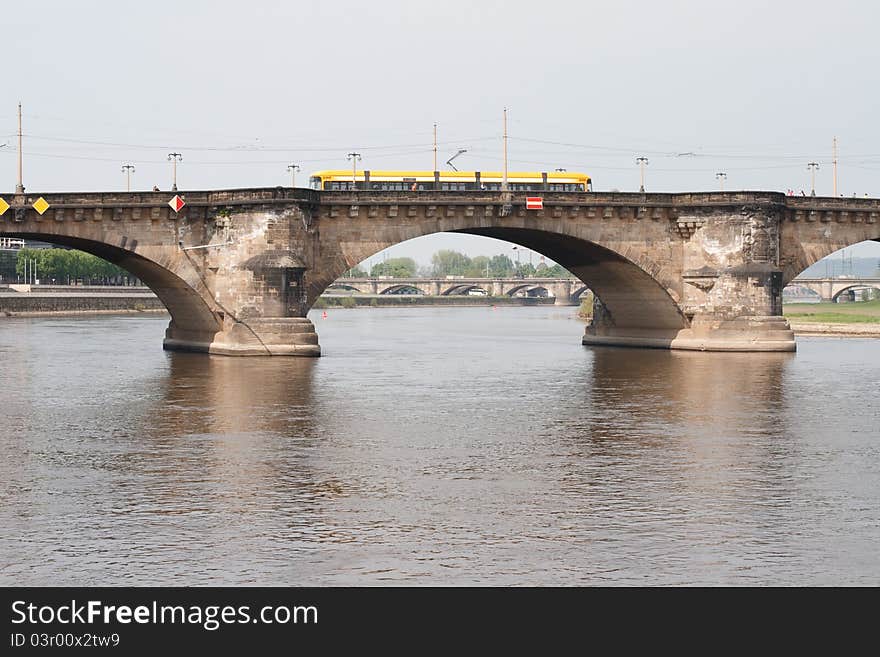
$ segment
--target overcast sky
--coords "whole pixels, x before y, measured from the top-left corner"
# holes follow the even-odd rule
[[[441,164],[461,147],[468,151],[455,161],[461,169],[501,169],[502,108],[509,107],[510,165],[513,170],[552,170],[557,167],[590,173],[596,190],[638,190],[637,156],[648,156],[647,190],[668,192],[718,189],[717,172],[727,172],[726,189],[810,191],[809,161],[818,161],[817,194],[832,194],[831,138],[839,137],[839,193],[880,196],[880,134],[877,129],[880,8],[864,1],[615,2],[569,1],[532,2],[377,0],[373,2],[183,1],[120,2],[27,0],[3,5],[4,73],[0,91],[0,191],[11,192],[15,183],[16,102],[23,102],[25,119],[25,185],[29,191],[124,190],[123,163],[135,164],[134,188],[171,187],[170,151],[183,153],[177,180],[181,189],[290,185],[287,163],[301,164],[300,184],[311,170],[348,167],[346,152],[360,151],[362,168],[432,168],[432,123],[438,122]],[[424,263],[437,248],[457,248],[474,254],[510,252],[510,246],[476,237],[439,235],[396,246],[392,255],[412,255]],[[855,255],[880,255],[878,243],[853,248]]]

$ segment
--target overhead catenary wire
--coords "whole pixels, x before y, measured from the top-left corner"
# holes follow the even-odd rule
[[[88,139],[29,133],[24,133],[24,137],[34,140],[111,148],[158,150],[177,148],[194,151],[247,152],[286,152],[293,150],[312,152],[330,152],[342,150],[350,146],[343,145],[290,143],[269,145],[253,143],[225,144],[193,144],[175,145],[180,140],[164,140],[158,143],[138,143],[97,139]],[[600,151],[628,158],[635,152],[644,152],[654,157],[683,158],[715,158],[765,160],[798,160],[813,156],[807,153],[737,152],[704,151],[685,146],[679,149],[669,150],[644,149],[637,145],[615,146],[600,144],[590,144],[510,135],[509,141],[556,146],[573,151]],[[438,146],[447,147],[472,142],[488,142],[497,140],[498,136],[478,136],[449,138],[438,142]],[[359,150],[382,150],[423,147],[425,142],[359,145]],[[854,153],[849,158],[880,158],[880,153]],[[15,137],[16,133],[0,134],[0,138]]]
[[[217,139],[181,145],[187,139],[171,139],[166,136],[144,143],[122,139],[68,137],[38,131],[22,135],[27,139],[46,144],[48,148],[26,153],[30,158],[118,163],[120,158],[150,167],[164,163],[152,152],[170,149],[191,151],[205,155],[188,163],[202,167],[273,166],[289,163],[291,154],[296,153],[297,161],[312,168],[338,168],[340,158],[329,153],[341,154],[354,147],[367,161],[380,163],[394,159],[414,158],[435,150],[423,140],[408,142],[407,138],[426,133],[407,131],[399,143],[374,143],[368,146],[316,142],[308,142],[293,136],[281,138],[221,136]],[[516,145],[512,152],[511,164],[519,168],[550,170],[560,166],[573,170],[587,170],[594,176],[602,172],[631,171],[631,166],[617,166],[639,152],[648,155],[659,164],[651,167],[654,172],[667,174],[714,173],[721,169],[728,171],[797,171],[806,158],[824,167],[828,162],[815,158],[815,154],[795,153],[788,149],[780,151],[777,146],[759,147],[715,147],[708,149],[687,144],[674,148],[675,142],[666,142],[668,148],[646,149],[633,145],[615,145],[512,135],[507,138]],[[469,153],[488,161],[498,161],[502,136],[485,134],[462,138],[452,136],[436,143],[441,148],[459,148],[466,145]],[[872,172],[880,170],[880,153],[863,153],[848,155],[846,166],[850,169]],[[9,147],[0,149],[0,154],[18,154],[18,150]],[[471,168],[489,168],[485,162],[477,162]],[[0,136],[0,142],[18,135],[10,133]],[[226,158],[212,159],[211,153],[226,154]],[[267,159],[254,159],[260,154],[267,154]],[[113,151],[126,150],[115,157]],[[273,158],[274,152],[284,156]],[[251,158],[238,157],[249,153]],[[650,142],[654,139],[632,141]]]

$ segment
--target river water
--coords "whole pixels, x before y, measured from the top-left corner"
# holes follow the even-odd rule
[[[162,352],[161,341],[168,319],[159,315],[0,320],[0,386],[3,395],[0,431],[0,584],[87,585],[677,584],[879,584],[880,580],[880,340],[800,338],[798,354],[716,354],[582,347],[573,308],[503,307],[328,310],[327,318],[312,314],[325,352],[321,359],[239,359]]]

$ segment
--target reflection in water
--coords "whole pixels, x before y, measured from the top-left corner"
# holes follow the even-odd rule
[[[233,359],[158,351],[165,319],[132,317],[3,321],[0,325],[0,381],[5,393],[1,472],[0,582],[7,584],[224,584],[491,583],[506,584],[642,583],[876,583],[880,568],[875,546],[880,534],[880,451],[877,430],[878,341],[801,339],[798,354],[710,354],[580,347],[581,326],[566,308],[335,310],[315,320],[326,356],[320,359]]]

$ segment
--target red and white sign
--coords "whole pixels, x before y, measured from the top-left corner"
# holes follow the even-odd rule
[[[179,212],[185,205],[185,202],[180,196],[176,195],[167,203],[175,212]]]
[[[526,197],[526,210],[543,210],[543,197]]]

